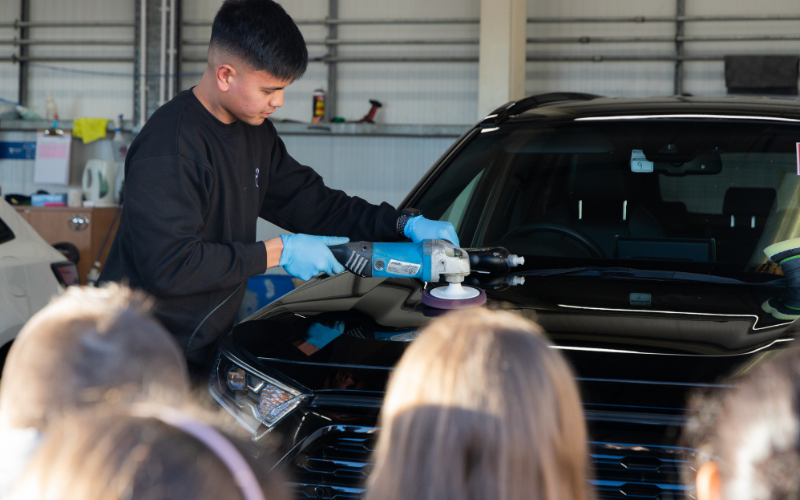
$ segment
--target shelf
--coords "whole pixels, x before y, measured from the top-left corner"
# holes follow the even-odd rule
[[[284,135],[372,136],[430,137],[459,137],[473,126],[471,125],[438,125],[416,124],[379,124],[357,123],[333,123],[315,124],[284,122],[275,122],[275,127],[279,134]]]
[[[52,121],[42,120],[0,120],[0,131],[30,131],[45,130],[52,127]],[[57,123],[57,128],[71,131],[73,128],[73,120],[59,120]],[[122,132],[132,132],[133,126],[131,122],[123,122],[121,128]],[[113,119],[109,119],[106,130],[113,133],[115,130]]]
[[[472,125],[438,125],[416,124],[379,124],[357,123],[335,123],[317,124],[286,122],[275,122],[274,124],[279,134],[284,135],[341,136],[382,136],[440,138],[448,137],[455,138],[460,136],[472,127]],[[47,129],[51,127],[51,122],[40,120],[0,120],[0,131],[34,131]],[[65,130],[73,130],[73,120],[58,121],[58,128]],[[121,129],[125,132],[132,132],[134,128],[130,122],[124,122]],[[114,128],[113,120],[109,120],[106,131],[113,132]]]

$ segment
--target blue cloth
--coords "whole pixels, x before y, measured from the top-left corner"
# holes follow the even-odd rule
[[[306,334],[306,341],[310,344],[320,349],[324,348],[325,346],[344,332],[345,323],[342,321],[336,321],[331,324],[327,325],[315,323],[310,326]]]
[[[426,239],[442,239],[447,240],[457,246],[460,246],[458,237],[454,228],[450,222],[429,220],[420,215],[409,219],[403,231],[405,235],[411,239],[416,243]]]
[[[328,247],[347,243],[350,238],[340,237],[315,236],[304,234],[296,234],[294,235],[280,235],[284,246],[279,264],[291,275],[302,280],[306,281],[321,273],[325,273],[331,276],[345,271],[344,266],[337,261]]]

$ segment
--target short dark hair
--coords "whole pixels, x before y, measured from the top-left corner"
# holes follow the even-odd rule
[[[222,50],[231,54],[257,70],[264,70],[275,78],[295,80],[304,74],[308,63],[308,53],[304,39],[296,24],[281,6],[272,0],[226,0],[217,13],[213,23],[210,47]]]

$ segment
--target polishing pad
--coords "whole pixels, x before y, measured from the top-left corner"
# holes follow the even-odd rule
[[[461,300],[474,298],[480,295],[480,290],[472,287],[464,287],[459,283],[453,283],[445,287],[438,287],[430,289],[430,294],[434,297],[440,299]]]
[[[484,290],[470,287],[463,287],[459,284],[451,284],[446,287],[438,287],[424,290],[422,296],[422,302],[429,307],[440,309],[458,309],[482,306],[486,301],[486,294]]]
[[[762,304],[762,310],[770,314],[777,319],[782,320],[794,321],[800,318],[800,309],[792,308],[776,298],[770,298]]]
[[[769,259],[776,263],[780,264],[784,261],[792,257],[797,257],[800,253],[800,238],[796,238],[773,244],[764,249],[764,252]]]

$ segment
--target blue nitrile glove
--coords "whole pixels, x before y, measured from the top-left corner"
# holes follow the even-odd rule
[[[324,348],[326,345],[339,336],[344,333],[345,322],[341,321],[336,321],[327,325],[316,323],[311,325],[306,334],[306,341],[310,344],[320,349]]]
[[[460,246],[458,237],[453,225],[449,222],[428,220],[421,216],[412,217],[408,220],[403,231],[406,236],[416,243],[426,239],[444,239],[449,241],[456,246]]]
[[[345,271],[344,267],[335,258],[328,247],[347,243],[350,239],[346,237],[336,237],[316,236],[304,234],[296,234],[294,235],[280,235],[284,246],[279,263],[290,275],[305,281],[321,273],[325,273],[331,276]]]

